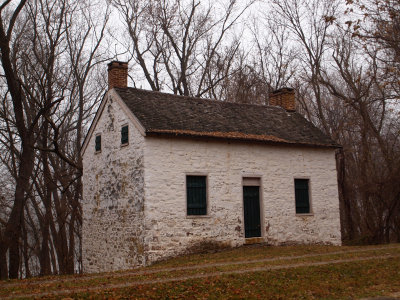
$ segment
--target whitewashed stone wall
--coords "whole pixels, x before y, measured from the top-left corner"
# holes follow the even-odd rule
[[[259,177],[261,181],[262,236],[266,242],[274,245],[288,243],[308,243],[341,244],[338,192],[334,149],[317,149],[301,147],[273,146],[268,145],[160,138],[151,137],[145,139],[145,189],[146,193],[145,210],[146,237],[145,241],[149,262],[185,252],[204,243],[212,243],[235,246],[245,243],[244,234],[242,177]],[[208,176],[208,217],[186,217],[186,195],[185,176],[195,174]],[[312,215],[296,215],[295,209],[294,178],[308,178],[310,182],[311,205]]]
[[[143,230],[144,187],[143,176],[143,150],[144,138],[135,128],[119,105],[110,98],[104,109],[89,143],[83,158],[83,224],[82,228],[83,242],[83,262],[84,272],[95,272],[119,270],[146,264]],[[129,145],[121,147],[121,127],[128,124],[129,128]],[[95,153],[95,137],[97,133],[101,134],[102,149],[100,153]]]
[[[148,264],[154,261],[189,251],[207,244],[226,246],[239,246],[245,242],[244,234],[242,177],[259,177],[261,184],[261,213],[262,237],[267,243],[275,245],[287,243],[316,243],[341,244],[338,194],[334,150],[255,144],[169,138],[143,137],[117,102],[109,99],[92,135],[83,158],[83,264],[85,273],[126,269]],[[195,217],[186,215],[186,175],[207,175],[208,193],[208,216]],[[295,215],[294,178],[306,178],[310,179],[311,215]],[[129,146],[120,146],[120,129],[125,124],[129,124]],[[102,153],[95,153],[94,145],[96,133],[102,133]]]

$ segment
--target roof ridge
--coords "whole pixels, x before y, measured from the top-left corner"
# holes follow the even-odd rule
[[[228,105],[244,106],[261,107],[269,109],[278,110],[282,110],[286,112],[286,110],[279,106],[275,106],[263,104],[259,104],[241,103],[225,101],[209,98],[204,98],[192,96],[188,96],[175,94],[159,91],[148,90],[139,88],[131,87],[127,87],[123,88],[119,87],[115,87],[115,89],[120,90],[134,90],[146,93],[151,93],[163,95],[172,96],[177,98],[194,100],[207,102],[222,103]],[[292,112],[288,112],[289,113],[294,113]]]

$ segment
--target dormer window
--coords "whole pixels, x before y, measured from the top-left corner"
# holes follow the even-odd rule
[[[121,145],[127,145],[129,143],[128,126],[129,125],[126,125],[121,128]]]
[[[95,152],[101,152],[101,136],[99,133],[97,136],[96,134],[95,141]]]

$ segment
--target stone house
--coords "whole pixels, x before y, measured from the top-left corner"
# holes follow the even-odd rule
[[[239,104],[181,96],[127,87],[127,63],[111,62],[108,66],[109,86],[82,147],[83,159],[83,263],[85,272],[120,270],[149,264],[157,260],[194,250],[206,244],[217,246],[239,246],[247,243],[262,242],[274,245],[289,243],[306,243],[341,244],[338,192],[335,158],[335,151],[339,146],[295,111],[294,90],[286,88],[271,94],[269,106]]]

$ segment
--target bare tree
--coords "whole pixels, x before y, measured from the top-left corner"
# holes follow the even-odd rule
[[[231,35],[241,17],[245,12],[252,2],[239,5],[235,0],[228,1],[225,5],[217,6],[211,2],[189,1],[178,0],[172,1],[126,1],[114,0],[113,3],[123,18],[132,44],[127,46],[127,50],[140,68],[147,82],[152,90],[160,90],[166,87],[176,94],[201,97],[206,95],[212,97],[219,83],[229,76],[234,58],[239,48],[239,40]]]
[[[11,100],[12,106],[12,113],[15,120],[15,126],[18,132],[21,148],[19,158],[19,164],[17,168],[16,181],[13,206],[8,220],[3,232],[0,250],[0,257],[4,257],[8,249],[9,253],[9,278],[18,278],[20,260],[20,252],[19,243],[22,232],[22,227],[24,212],[25,200],[30,188],[29,179],[32,173],[34,165],[34,137],[33,132],[40,114],[33,115],[33,118],[24,115],[24,107],[29,107],[32,105],[27,100],[20,81],[18,77],[15,62],[12,56],[10,43],[11,44],[13,38],[14,28],[18,17],[26,2],[27,1],[21,0],[15,8],[10,8],[10,1],[4,1],[0,7],[0,46],[2,66]],[[0,273],[1,278],[7,278],[7,270],[1,268]],[[9,18],[6,14],[11,11]],[[30,112],[35,113],[34,108]]]
[[[351,182],[352,190],[346,201],[353,201],[349,208],[360,215],[356,217],[359,221],[356,226],[353,222],[348,229],[350,238],[354,238],[355,232],[360,232],[359,237],[369,242],[388,242],[399,239],[394,236],[398,222],[398,207],[400,200],[400,190],[395,182],[400,181],[399,135],[396,131],[400,124],[390,108],[393,91],[385,85],[387,76],[383,72],[388,69],[382,66],[382,61],[379,57],[379,50],[371,51],[360,46],[358,42],[354,40],[352,32],[346,31],[342,33],[337,33],[334,43],[333,62],[332,68],[326,71],[320,78],[320,82],[327,87],[331,95],[346,106],[351,111],[352,119],[342,131],[338,133],[337,138],[345,147],[347,166],[347,172],[354,173],[347,177]],[[349,213],[347,220],[355,214]]]
[[[2,259],[8,250],[9,254],[10,278],[31,275],[30,265],[37,259],[40,266],[40,274],[63,273],[74,273],[81,260],[79,251],[80,245],[81,210],[80,201],[82,191],[80,146],[89,120],[92,116],[105,87],[103,78],[98,78],[98,65],[106,60],[107,48],[102,48],[109,12],[107,7],[97,15],[92,8],[100,8],[99,3],[81,1],[65,0],[55,1],[37,0],[24,4],[19,11],[20,18],[11,32],[16,36],[8,41],[9,61],[12,67],[11,72],[17,84],[21,103],[20,107],[24,125],[23,130],[29,133],[29,156],[25,156],[24,140],[19,129],[15,105],[8,78],[9,74],[5,72],[7,83],[4,95],[3,107],[0,111],[1,122],[4,126],[0,139],[7,155],[3,161],[9,172],[18,183],[24,159],[29,159],[29,164],[24,172],[25,185],[21,192],[21,187],[16,184],[16,191],[23,194],[22,204],[16,200],[2,232],[1,255]],[[8,264],[3,264],[1,274],[3,278],[8,275],[4,271]],[[19,232],[15,233],[8,227],[14,223]],[[2,55],[2,66],[5,71],[7,66]],[[22,265],[19,259],[21,253],[25,259]],[[15,218],[13,214],[14,210],[19,212]]]
[[[318,121],[321,129],[330,136],[329,127],[324,113],[323,100],[324,95],[318,80],[320,73],[324,66],[328,49],[329,36],[333,29],[334,22],[339,12],[339,8],[338,1],[327,1],[305,0],[300,1],[294,0],[272,1],[273,19],[274,23],[280,26],[286,27],[292,34],[292,41],[296,43],[299,48],[297,52],[300,63],[299,67],[302,68],[301,79],[309,84],[313,94],[317,110]]]
[[[263,82],[268,86],[269,92],[290,85],[294,78],[298,65],[297,57],[299,53],[295,48],[293,43],[290,43],[291,33],[287,27],[279,23],[270,12],[266,13],[264,11],[260,18],[257,18],[254,22],[252,29],[253,36],[256,47],[256,51],[253,53],[252,58],[253,63],[257,68],[257,72],[261,75]]]

